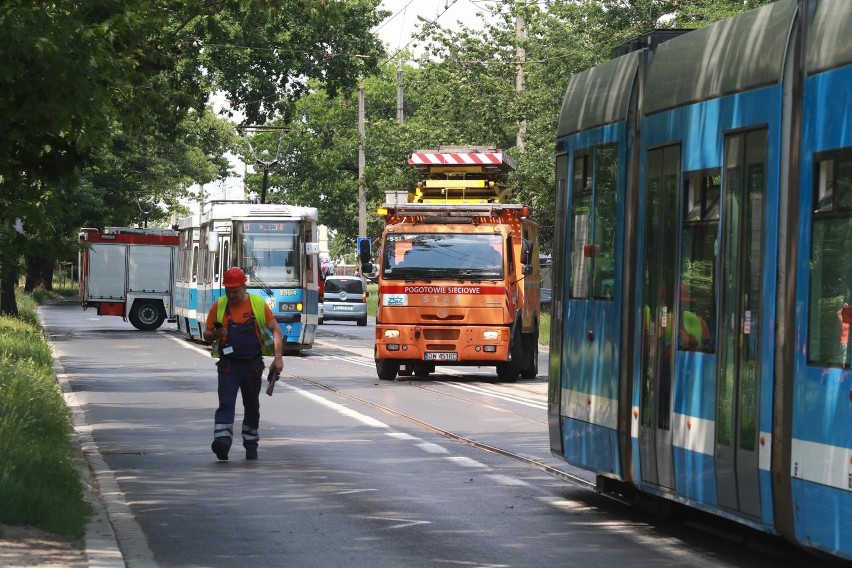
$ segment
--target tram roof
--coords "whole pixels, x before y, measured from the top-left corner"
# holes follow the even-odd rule
[[[817,5],[808,36],[806,67],[809,74],[827,70],[852,63],[852,3],[848,0],[824,0]]]
[[[673,39],[659,46],[650,65],[644,102],[644,114],[651,114],[659,111],[780,82],[790,34],[797,9],[797,0],[780,0],[774,3],[724,20]]]
[[[558,124],[557,136],[563,136],[591,128],[625,120],[629,109],[629,103],[642,52],[632,52],[576,74],[570,79],[563,101]]]

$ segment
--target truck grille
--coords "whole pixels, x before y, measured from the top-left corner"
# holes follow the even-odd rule
[[[460,334],[460,329],[423,329],[423,335],[426,340],[449,340],[453,341],[457,340]]]

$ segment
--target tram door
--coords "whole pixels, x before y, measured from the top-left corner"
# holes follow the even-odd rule
[[[674,478],[672,460],[672,392],[674,361],[674,351],[677,334],[674,329],[675,292],[678,253],[673,243],[679,242],[677,233],[678,219],[678,192],[680,173],[680,144],[648,151],[647,165],[647,193],[645,217],[645,236],[643,272],[642,359],[639,441],[641,478],[643,482],[674,489]]]
[[[722,253],[720,259],[720,276],[719,363],[717,380],[716,465],[718,499],[721,507],[756,517],[760,515],[758,472],[758,447],[759,426],[758,413],[760,360],[759,353],[760,342],[762,259],[764,227],[765,164],[767,148],[767,131],[763,129],[729,135],[725,139],[724,206],[722,221]]]

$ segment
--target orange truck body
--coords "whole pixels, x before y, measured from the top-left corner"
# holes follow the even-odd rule
[[[379,291],[375,333],[375,361],[380,379],[393,379],[397,374],[425,376],[434,371],[436,365],[494,366],[501,381],[511,382],[519,378],[533,378],[537,374],[540,285],[538,227],[527,206],[502,203],[509,194],[503,183],[515,164],[502,151],[477,147],[418,152],[408,162],[422,170],[425,180],[419,183],[411,201],[383,204],[378,213],[385,219],[377,279]]]

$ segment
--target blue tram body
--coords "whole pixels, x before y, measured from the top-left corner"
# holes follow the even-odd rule
[[[555,455],[598,474],[602,487],[615,483],[724,516],[830,554],[852,559],[852,482],[852,376],[849,339],[852,305],[852,39],[852,2],[841,0],[782,0],[693,32],[641,37],[632,50],[571,78],[563,103],[557,137],[557,210],[554,245],[554,291],[548,411],[551,449]]]
[[[262,296],[279,323],[285,340],[284,352],[296,352],[312,347],[319,318],[318,310],[319,300],[318,214],[315,208],[275,204],[256,204],[245,202],[211,202],[201,214],[182,219],[177,225],[181,237],[176,301],[179,331],[192,339],[201,340],[207,315],[212,306],[225,293],[220,277],[229,266],[241,266],[247,274],[247,288],[250,293]]]

